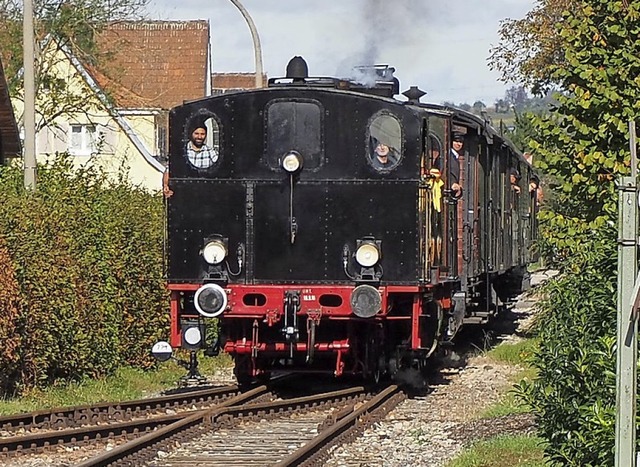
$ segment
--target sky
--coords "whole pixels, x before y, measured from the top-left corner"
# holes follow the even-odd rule
[[[500,22],[506,18],[519,19],[535,6],[535,0],[240,0],[256,25],[261,44],[264,70],[270,78],[284,76],[288,61],[294,56],[300,55],[307,61],[310,76],[348,77],[353,65],[388,64],[396,69],[395,75],[400,81],[401,92],[414,85],[428,93],[422,101],[437,103],[448,101],[456,104],[482,101],[487,105],[493,104],[514,83],[504,84],[499,81],[499,73],[490,70],[487,60],[491,47],[497,45]],[[249,28],[240,12],[230,0],[151,0],[148,9],[148,18],[164,20],[209,19],[211,32],[212,72],[255,72],[253,44]]]

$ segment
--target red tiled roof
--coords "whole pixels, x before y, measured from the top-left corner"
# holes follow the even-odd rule
[[[0,165],[6,156],[16,156],[21,154],[21,143],[16,121],[8,91],[8,87],[4,73],[2,63],[0,60]]]
[[[157,108],[168,109],[184,102],[206,96],[207,84],[209,41],[209,23],[206,19],[194,21],[161,21],[115,22],[108,25],[96,38],[99,53],[98,64],[99,70],[91,66],[86,67],[97,82],[114,101],[116,106],[126,108]]]
[[[212,73],[211,77],[212,85],[212,89],[226,90],[235,89],[251,89],[255,88],[255,81],[256,73]],[[265,73],[262,82],[265,87],[267,82],[267,77]]]

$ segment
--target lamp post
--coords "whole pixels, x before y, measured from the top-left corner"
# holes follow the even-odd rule
[[[34,31],[33,8],[32,0],[24,0],[23,19],[23,35],[24,99],[24,111],[23,115],[24,129],[24,153],[23,157],[24,175],[24,184],[25,188],[32,190],[36,188],[36,167],[35,144],[35,70],[34,61],[35,57],[34,48]]]
[[[255,82],[256,88],[261,88],[263,84],[263,73],[262,54],[259,36],[255,25],[251,17],[248,12],[240,2],[239,0],[230,0],[239,11],[240,11],[247,23],[251,32],[253,42],[255,61]]]

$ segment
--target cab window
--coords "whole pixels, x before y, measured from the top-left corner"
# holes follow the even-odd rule
[[[185,156],[187,161],[191,167],[202,170],[212,168],[219,162],[220,156],[220,125],[214,117],[201,117],[192,117],[186,130]]]
[[[319,103],[315,101],[276,101],[269,102],[266,112],[266,159],[267,165],[274,169],[279,169],[282,162],[283,157],[291,152],[300,153],[305,167],[311,169],[320,167],[323,157],[322,137],[323,127],[323,111]]]
[[[400,123],[397,118],[389,114],[381,114],[374,117],[369,124],[369,138],[368,161],[375,170],[382,172],[389,171],[395,168],[400,163],[402,152],[402,132]]]

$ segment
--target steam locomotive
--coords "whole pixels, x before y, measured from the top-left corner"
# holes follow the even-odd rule
[[[267,88],[220,94],[179,106],[170,111],[170,187],[174,194],[167,200],[167,277],[171,298],[169,340],[154,347],[155,353],[167,357],[176,347],[191,350],[191,376],[197,376],[195,353],[203,348],[208,356],[222,350],[232,356],[238,381],[243,384],[277,370],[331,373],[336,376],[353,374],[373,379],[422,371],[436,351],[452,341],[462,326],[485,324],[495,316],[499,306],[528,286],[527,266],[536,234],[536,198],[528,187],[537,184],[536,176],[516,148],[484,119],[459,109],[419,102],[424,93],[413,86],[398,100],[399,83],[388,65],[359,69],[360,75],[371,72],[372,81],[309,76],[306,62],[299,56],[288,62],[286,77],[269,79]],[[194,165],[185,152],[193,127],[206,127],[206,149],[213,154],[207,167]],[[453,140],[463,140],[462,148],[451,158]],[[386,146],[387,158],[379,158],[381,145]]]

